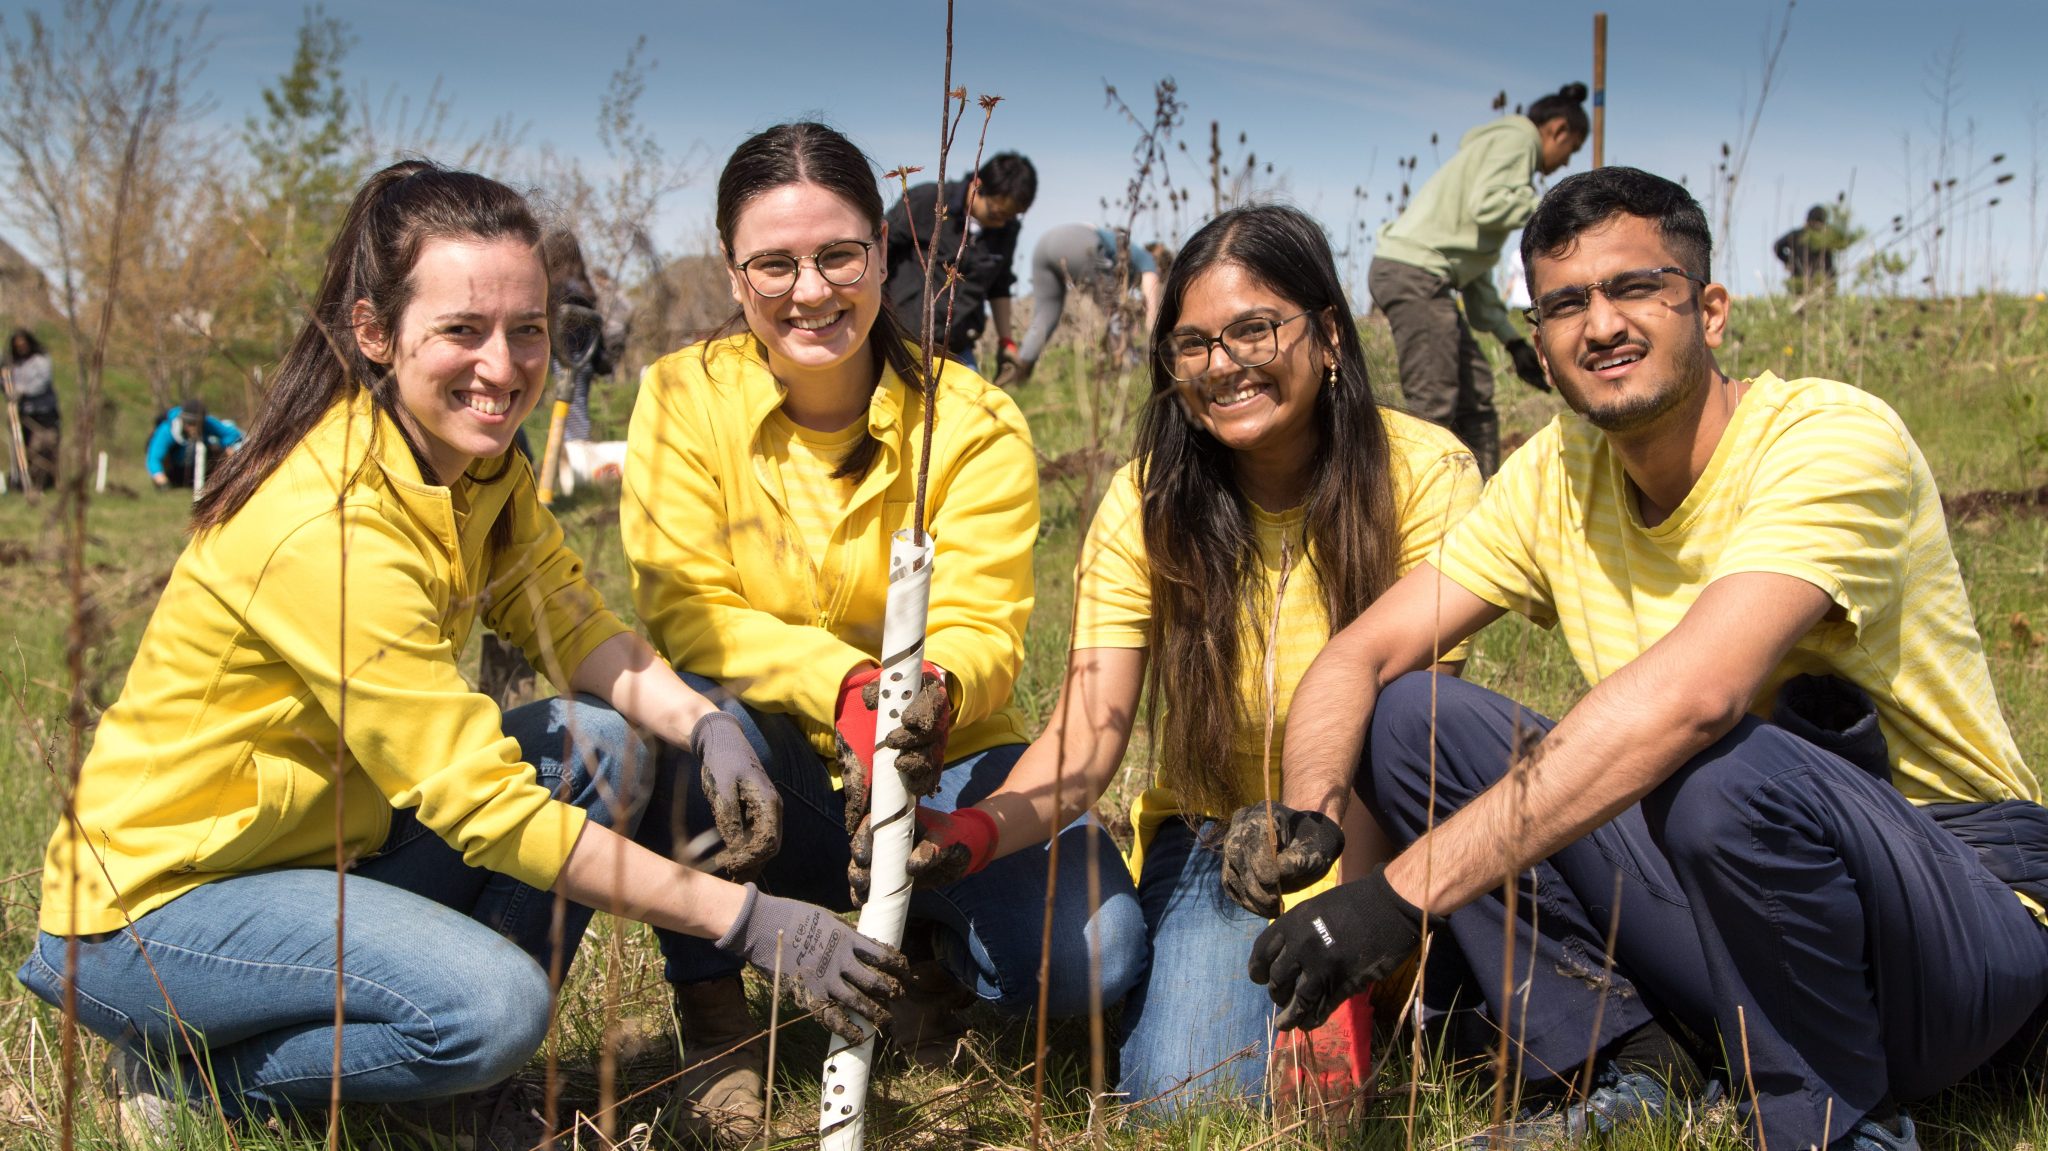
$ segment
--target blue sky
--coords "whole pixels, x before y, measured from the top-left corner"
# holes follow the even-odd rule
[[[1174,175],[1205,193],[1207,122],[1219,119],[1228,142],[1241,130],[1291,198],[1342,235],[1385,216],[1385,193],[1398,189],[1397,157],[1419,154],[1418,184],[1468,128],[1487,119],[1497,90],[1524,104],[1570,80],[1590,80],[1591,3],[1421,0],[959,0],[954,77],[972,92],[1002,94],[989,145],[1031,155],[1042,179],[1024,242],[1052,224],[1105,221],[1101,198],[1121,196],[1135,132],[1104,106],[1105,79],[1144,113],[1157,78],[1173,75],[1189,111]],[[707,161],[698,181],[668,201],[659,232],[671,248],[700,247],[708,233],[715,166],[750,131],[794,116],[821,116],[854,136],[884,167],[935,162],[944,8],[940,2],[567,3],[365,0],[330,7],[359,37],[347,65],[351,83],[420,98],[438,77],[459,121],[476,128],[502,115],[523,126],[526,153],[544,144],[604,164],[591,134],[605,80],[640,33],[654,61],[641,111],[672,154],[697,146]],[[1945,4],[1891,0],[1805,0],[1792,11],[1790,38],[1715,270],[1745,292],[1776,273],[1767,244],[1814,202],[1848,189],[1859,220],[1882,228],[1930,174],[1924,166],[1940,139],[1937,88],[1943,58],[1956,59],[1950,139],[1980,164],[2000,150],[2018,175],[1997,207],[1973,216],[1965,240],[1971,279],[2033,290],[2034,243],[2048,242],[2048,203],[2029,238],[2030,165],[2048,169],[2048,5],[2035,0]],[[1722,0],[1714,5],[1610,2],[1607,159],[1687,179],[1703,200],[1723,141],[1735,141],[1756,98],[1767,24],[1785,18],[1783,0]],[[207,20],[219,44],[203,77],[224,129],[237,125],[288,60],[300,7],[256,0],[215,0]],[[1352,191],[1362,184],[1371,198],[1361,212]]]

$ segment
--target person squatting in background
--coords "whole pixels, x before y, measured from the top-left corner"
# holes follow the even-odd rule
[[[198,446],[204,444],[208,469],[217,470],[226,460],[228,455],[241,447],[245,434],[232,422],[211,417],[203,400],[194,397],[169,410],[156,426],[146,447],[145,468],[157,490],[185,489],[192,487],[198,456]]]
[[[359,190],[330,249],[314,317],[295,336],[245,448],[226,461],[193,510],[192,538],[171,574],[116,702],[103,716],[77,786],[75,817],[58,824],[45,855],[39,935],[18,976],[41,999],[63,1005],[72,953],[79,1020],[115,1045],[116,1082],[160,1138],[179,1129],[178,1103],[229,1119],[324,1107],[337,1079],[342,1100],[386,1105],[385,1115],[482,1148],[533,1147],[547,1132],[500,1087],[532,1057],[549,1029],[554,985],[567,971],[593,907],[692,936],[737,962],[782,964],[783,987],[844,1035],[899,991],[902,960],[825,912],[657,855],[631,842],[655,770],[628,723],[684,748],[719,789],[774,796],[742,728],[687,685],[600,601],[510,439],[545,383],[549,312],[538,225],[518,193],[483,177],[409,160],[379,171]],[[563,694],[507,712],[465,684],[457,660],[477,622],[517,644]],[[337,961],[347,976],[345,1025],[336,1039]]]
[[[741,722],[780,794],[779,836],[757,844],[730,797],[698,787],[687,747],[666,754],[677,795],[656,794],[647,828],[679,836],[714,826],[726,845],[731,873],[755,876],[762,888],[844,908],[866,897],[868,787],[877,722],[874,712],[891,534],[909,531],[922,456],[923,389],[917,348],[885,304],[884,253],[895,243],[869,158],[841,133],[815,122],[770,127],[737,147],[719,176],[715,218],[736,311],[723,334],[664,356],[645,375],[630,427],[619,522],[637,609],[659,649],[687,679]],[[1039,524],[1037,465],[1026,423],[1009,396],[942,355],[932,361],[937,421],[930,451],[925,524],[935,545],[921,683],[890,740],[913,793],[923,795],[925,885],[912,896],[905,950],[917,960],[910,996],[896,1002],[892,1038],[919,1062],[950,1062],[963,1028],[950,1009],[970,995],[1016,1015],[1036,1006],[1050,874],[1046,847],[993,860],[997,828],[972,806],[1003,784],[1026,749],[1026,726],[1009,698],[1023,660]],[[678,1083],[677,1105],[695,1129],[734,1143],[760,1134],[767,1036],[748,1008],[735,960],[687,934],[658,932],[690,1073]],[[1085,818],[1063,831],[1052,920],[1049,1008],[1054,1015],[1086,1014],[1096,990],[1113,1002],[1133,984],[1143,966],[1143,923],[1128,885],[1109,884],[1092,908],[1086,878],[1091,866],[1112,880],[1123,866],[1111,837]]]
[[[1396,346],[1401,387],[1411,412],[1450,429],[1474,452],[1483,474],[1490,475],[1498,468],[1499,438],[1492,370],[1473,333],[1475,328],[1493,334],[1508,351],[1517,375],[1532,388],[1550,391],[1536,353],[1511,320],[1492,282],[1492,269],[1508,236],[1528,220],[1538,200],[1531,178],[1560,170],[1587,139],[1586,86],[1574,82],[1532,104],[1526,113],[1506,116],[1467,131],[1456,154],[1426,181],[1400,216],[1381,231],[1367,277],[1374,304],[1386,314]]]

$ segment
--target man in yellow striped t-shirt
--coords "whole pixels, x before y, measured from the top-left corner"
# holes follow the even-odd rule
[[[1572,408],[1512,456],[1434,561],[1409,574],[1325,647],[1295,692],[1285,740],[1283,802],[1339,818],[1355,785],[1400,851],[1382,871],[1300,904],[1259,938],[1250,968],[1282,1007],[1278,1026],[1311,1026],[1362,983],[1383,977],[1417,942],[1426,910],[1465,962],[1529,1080],[1570,1076],[1597,1050],[1597,1074],[1568,1105],[1526,1116],[1536,1129],[1489,1133],[1489,1141],[1590,1135],[1670,1111],[1681,1096],[1710,1090],[1694,1057],[1727,1053],[1728,1077],[1759,1144],[1903,1151],[1918,1141],[1899,1103],[1945,1087],[1991,1057],[2048,998],[2048,811],[2000,713],[1928,465],[1894,411],[1853,387],[1818,379],[1728,379],[1714,364],[1730,310],[1727,289],[1709,282],[1710,237],[1701,209],[1678,184],[1630,168],[1605,168],[1563,181],[1544,199],[1523,237],[1538,345],[1553,383]],[[1471,683],[1416,673],[1440,651],[1512,609],[1562,631],[1591,691],[1557,723]],[[1503,875],[1519,873],[1518,913],[1504,905]]]

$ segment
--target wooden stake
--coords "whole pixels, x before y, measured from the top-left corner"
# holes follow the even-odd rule
[[[1598,11],[1594,16],[1593,51],[1593,105],[1591,131],[1592,166],[1596,168],[1604,166],[1604,127],[1606,92],[1606,67],[1607,13]]]

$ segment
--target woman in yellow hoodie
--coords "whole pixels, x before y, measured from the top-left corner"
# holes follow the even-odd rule
[[[541,394],[549,351],[547,284],[535,221],[516,192],[484,178],[411,160],[382,170],[360,190],[331,249],[314,319],[299,332],[245,448],[227,462],[194,512],[192,541],[179,559],[46,855],[40,940],[20,972],[23,983],[117,1045],[116,1070],[146,1118],[168,1121],[177,1096],[224,1116],[324,1104],[336,1076],[344,1100],[395,1102],[448,1098],[501,1082],[536,1051],[549,1023],[550,978],[565,971],[593,906],[701,938],[736,960],[775,963],[777,936],[810,954],[780,956],[802,999],[845,1032],[896,991],[900,957],[859,938],[823,910],[757,892],[654,854],[628,840],[648,795],[648,763],[627,722],[694,752],[712,793],[753,795],[752,826],[772,831],[772,792],[743,730],[691,690],[600,602],[510,440]],[[477,620],[519,645],[564,695],[504,714],[460,679],[456,660]],[[438,1123],[476,1121],[483,1144],[526,1136],[502,1109],[453,1108]],[[549,945],[556,896],[568,900],[558,944]]]
[[[817,123],[788,123],[741,143],[720,174],[715,216],[737,312],[724,335],[670,354],[647,370],[632,419],[620,517],[637,606],[658,647],[693,684],[716,695],[754,734],[782,796],[782,851],[746,859],[767,889],[845,905],[854,833],[866,815],[864,750],[873,748],[873,704],[862,700],[879,658],[889,535],[909,526],[924,444],[919,359],[882,302],[888,229],[870,161],[840,133]],[[936,428],[930,446],[926,526],[935,541],[923,685],[893,736],[935,828],[926,849],[948,848],[948,874],[913,897],[906,953],[932,955],[911,987],[916,1002],[929,1006],[958,980],[983,999],[1018,1012],[1036,1005],[1047,868],[1044,849],[987,866],[994,828],[980,812],[951,820],[1006,779],[1028,736],[1008,698],[1023,658],[1038,526],[1037,467],[1027,428],[1011,398],[956,362],[935,361]],[[689,1066],[721,1051],[680,1088],[699,1123],[743,1139],[759,1126],[764,1045],[743,1000],[736,965],[694,937],[660,932]],[[1086,1012],[1091,998],[1091,940],[1106,1003],[1123,994],[1143,964],[1141,920],[1110,839],[1078,823],[1063,842],[1049,985],[1053,1013]],[[900,1007],[898,1039],[927,1059],[951,1055],[943,1021],[915,1028]],[[677,797],[683,826],[706,827],[716,808],[695,794]],[[1084,879],[1091,850],[1106,882],[1100,908],[1090,908]],[[659,795],[650,829],[675,822]],[[693,781],[686,761],[673,776],[679,786]]]

